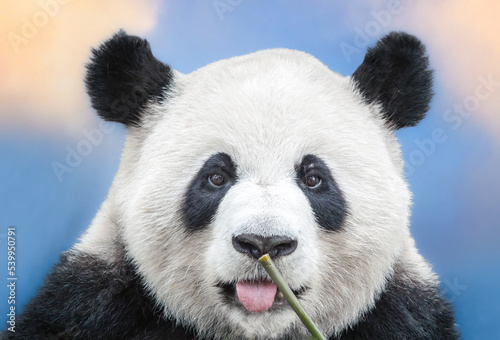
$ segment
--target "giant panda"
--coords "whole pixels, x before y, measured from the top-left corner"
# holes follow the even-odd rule
[[[185,75],[154,58],[147,41],[120,31],[94,51],[84,80],[93,107],[104,120],[125,124],[128,133],[117,173],[107,197],[87,231],[50,272],[37,296],[27,305],[13,333],[4,333],[5,338],[20,339],[308,339],[308,332],[256,259],[268,252],[312,320],[328,339],[455,339],[459,337],[450,304],[440,295],[437,276],[418,252],[409,230],[411,197],[403,171],[403,161],[395,130],[416,125],[426,115],[432,95],[432,75],[424,46],[416,37],[400,32],[389,33],[368,50],[363,62],[350,77],[340,76],[307,53],[285,49],[271,49],[216,62]]]

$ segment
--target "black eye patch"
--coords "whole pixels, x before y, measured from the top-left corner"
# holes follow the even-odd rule
[[[301,163],[296,166],[297,183],[309,201],[315,215],[317,223],[322,227],[328,230],[336,230],[340,229],[347,213],[347,205],[344,196],[332,176],[328,167],[321,159],[314,155],[309,154],[304,156]]]
[[[191,182],[185,195],[182,210],[186,225],[188,230],[197,230],[208,225],[215,214],[221,201],[229,189],[236,181],[236,167],[232,161],[230,156],[224,153],[219,153],[210,157],[201,168]],[[216,183],[221,185],[214,185],[214,179],[218,179]]]

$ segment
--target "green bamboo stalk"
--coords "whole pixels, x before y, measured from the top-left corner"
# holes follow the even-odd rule
[[[266,254],[259,258],[259,262],[262,264],[273,280],[279,289],[283,294],[291,306],[312,335],[313,339],[320,340],[326,340],[312,320],[308,316],[305,311],[300,304],[298,300],[291,290],[281,274],[270,258],[269,254]]]

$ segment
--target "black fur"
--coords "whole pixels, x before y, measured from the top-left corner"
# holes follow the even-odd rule
[[[296,166],[297,179],[297,183],[307,197],[314,212],[318,224],[322,227],[328,230],[338,230],[342,225],[347,212],[347,204],[343,195],[337,184],[333,178],[329,169],[325,163],[321,159],[316,156],[310,154],[303,157],[301,164]],[[317,188],[309,188],[305,183],[306,176],[317,176],[321,178],[321,182]]]
[[[184,198],[183,207],[183,214],[188,230],[196,230],[208,225],[215,214],[221,201],[229,189],[237,181],[236,172],[236,166],[232,161],[230,156],[224,153],[219,153],[210,157],[205,163],[191,182]],[[214,173],[218,173],[226,178],[226,184],[220,187],[215,187],[209,183],[209,176]]]
[[[85,81],[87,90],[93,107],[103,119],[122,123],[128,126],[140,126],[142,112],[148,102],[160,101],[164,99],[172,83],[173,73],[169,66],[162,63],[153,56],[148,42],[138,37],[126,35],[125,31],[121,30],[110,39],[104,43],[97,49],[92,49],[93,55],[90,62],[87,66],[87,73]]]
[[[402,340],[414,339],[425,340],[450,340],[459,339],[459,334],[454,319],[452,306],[441,296],[437,286],[426,286],[413,280],[405,273],[404,269],[396,267],[395,275],[388,283],[386,289],[379,298],[374,308],[370,311],[352,328],[344,331],[338,339],[334,337],[330,340],[385,339]]]
[[[193,333],[174,322],[162,318],[152,299],[148,296],[132,266],[125,262],[115,265],[108,264],[90,255],[62,253],[59,263],[55,265],[38,294],[26,307],[16,324],[15,333],[5,331],[0,338],[25,340],[114,339],[144,340],[149,339],[195,339]]]
[[[429,108],[429,104],[433,94],[432,89],[432,71],[428,68],[429,64],[424,45],[414,36],[400,32],[392,32],[378,41],[375,47],[369,48],[363,62],[354,73],[352,77],[367,103],[377,103],[381,105],[383,114],[389,126],[394,129],[416,125],[425,115]]]

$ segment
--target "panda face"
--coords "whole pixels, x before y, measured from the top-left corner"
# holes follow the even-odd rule
[[[262,52],[217,63],[188,75],[177,75],[178,94],[167,102],[154,107],[154,116],[159,117],[145,136],[142,128],[131,132],[144,139],[137,155],[138,167],[131,182],[136,184],[123,193],[129,200],[125,212],[125,241],[141,272],[168,313],[189,323],[231,325],[231,329],[257,336],[277,335],[290,328],[302,329],[292,309],[277,296],[267,311],[259,313],[247,310],[236,294],[238,283],[268,281],[269,277],[245,247],[256,248],[251,242],[240,241],[250,235],[259,238],[283,238],[296,245],[289,254],[276,256],[276,263],[313,318],[324,323],[337,320],[339,327],[357,316],[373,299],[389,272],[390,264],[397,253],[407,224],[409,196],[395,157],[399,155],[394,139],[385,132],[381,121],[374,118],[374,112],[357,97],[349,80],[328,70],[311,56],[296,51],[276,50]]]
[[[274,49],[219,61],[186,75],[174,71],[168,74],[168,85],[161,99],[139,102],[140,120],[125,118],[129,131],[120,168],[111,192],[120,222],[120,238],[148,288],[169,317],[196,328],[201,334],[229,337],[270,338],[289,333],[304,336],[307,332],[294,312],[273,285],[256,258],[268,252],[310,316],[326,334],[338,332],[356,321],[374,303],[405,244],[411,241],[408,229],[410,197],[402,172],[401,154],[392,129],[412,121],[387,121],[384,115],[385,102],[370,103],[357,80],[365,77],[364,71],[347,78],[335,73],[306,53],[283,49]],[[147,93],[148,83],[140,83]],[[93,89],[88,81],[91,98]]]

